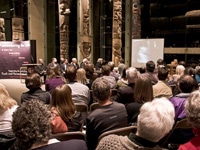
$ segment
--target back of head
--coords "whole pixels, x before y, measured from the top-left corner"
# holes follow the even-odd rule
[[[192,92],[189,96],[186,102],[185,106],[186,116],[188,120],[192,125],[194,127],[200,129],[200,115],[199,117],[200,111],[200,92],[199,90],[195,90],[197,91]]]
[[[143,103],[149,101],[151,101],[153,98],[153,90],[151,80],[147,77],[143,75],[140,75],[138,79],[136,80],[134,88],[134,99],[136,102]]]
[[[196,85],[198,83],[196,83],[194,78],[189,75],[184,75],[180,77],[177,82],[178,86],[181,91],[181,92],[186,93],[191,93],[194,89],[195,91]]]
[[[142,105],[138,118],[137,127],[137,135],[145,139],[153,142],[157,142],[163,137],[172,129],[174,122],[174,118],[175,114],[174,111],[174,107],[170,101],[166,98],[162,97],[163,98],[157,98],[150,102],[146,102],[146,103]]]
[[[52,78],[57,76],[61,76],[61,73],[58,66],[53,66],[55,67],[50,67],[50,69],[48,73],[48,78]]]
[[[86,84],[87,80],[86,82],[86,73],[85,69],[81,68],[80,67],[77,71],[76,77],[77,75],[77,80],[79,83]]]
[[[185,67],[182,65],[177,65],[176,68],[176,74],[181,76],[182,75],[184,74]]]
[[[162,59],[158,59],[157,62],[157,66],[164,65],[164,60]]]
[[[153,72],[155,68],[155,63],[152,61],[148,61],[146,64],[146,70],[149,72]]]
[[[158,70],[158,79],[161,80],[166,80],[168,76],[168,72],[169,72],[167,68],[165,67],[159,67]]]
[[[110,76],[108,75],[110,75],[110,71],[111,71],[110,67],[107,63],[106,65],[102,65],[102,75]]]
[[[195,76],[195,69],[193,67],[189,66],[190,67],[186,67],[184,71],[185,76],[186,75],[189,75],[193,77]]]
[[[109,66],[111,71],[113,71],[113,70],[115,66],[114,67],[114,62],[110,61],[108,62],[108,66]]]
[[[72,92],[71,89],[67,84],[64,84],[57,86],[52,93],[52,97],[51,104],[50,104],[52,109],[56,109],[64,121],[68,122],[72,117],[75,112],[75,107],[74,103],[72,99],[72,94],[71,96]]]
[[[195,69],[195,74],[200,75],[200,66],[196,66]]]
[[[92,85],[92,89],[94,98],[100,101],[104,101],[108,99],[109,99],[110,95],[110,89],[111,91],[110,85],[107,80],[102,77],[98,78],[96,78],[93,83]]]
[[[67,78],[69,82],[72,82],[76,80],[76,73],[77,71],[74,65],[68,65],[68,68],[67,66],[65,74],[66,80]]]
[[[50,122],[51,114],[50,112],[44,104],[38,100],[33,100],[22,103],[13,114],[12,128],[17,140],[16,146],[20,149],[29,149],[34,143],[38,142],[42,143],[46,143],[49,139],[51,135],[51,127]]]
[[[25,80],[26,87],[31,90],[31,89],[35,89],[40,87],[42,82],[41,83],[41,79],[39,75],[40,74],[35,73],[29,76],[27,76],[27,78]]]
[[[138,73],[137,69],[133,67],[129,67],[126,71],[126,76],[128,80],[128,83],[135,83],[135,82],[138,78]]]

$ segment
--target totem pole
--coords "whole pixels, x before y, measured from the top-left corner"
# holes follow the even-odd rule
[[[122,33],[121,29],[122,31],[122,0],[114,0],[113,3],[113,22],[112,39],[112,61],[114,62],[115,66],[118,66],[120,58],[121,58],[121,54],[122,42],[121,37]]]
[[[141,38],[141,13],[140,0],[132,0],[132,39],[137,39]]]
[[[23,18],[12,18],[12,41],[23,41],[24,39],[24,22]]]
[[[70,6],[70,0],[58,0],[59,19],[59,23],[60,39],[60,58],[67,58],[67,59],[69,58],[68,54],[69,50],[69,22]]]
[[[6,40],[5,35],[4,21],[4,18],[0,18],[0,41],[5,41]]]
[[[91,26],[90,8],[90,4],[89,1],[91,0],[81,0],[80,3],[81,1],[80,22],[80,38],[81,44],[80,49],[82,56],[80,57],[84,58],[88,58],[86,59],[91,60],[92,39],[91,34],[90,28]]]

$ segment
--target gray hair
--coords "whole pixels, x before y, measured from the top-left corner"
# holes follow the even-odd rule
[[[166,98],[162,97],[163,98],[156,98],[152,101],[151,102],[147,102],[141,106],[140,113],[138,117],[137,133],[136,134],[141,137],[148,140],[153,142],[157,142],[168,133],[172,129],[174,122],[174,115],[175,117],[174,107],[170,101]]]
[[[126,70],[126,74],[128,81],[128,83],[135,83],[136,79],[138,79],[138,76],[139,74],[136,68],[132,67],[130,67]]]
[[[186,115],[188,120],[192,125],[193,127],[200,128],[200,114],[199,116],[200,112],[200,92],[199,90],[195,90],[197,91],[192,92],[187,99],[185,106]]]

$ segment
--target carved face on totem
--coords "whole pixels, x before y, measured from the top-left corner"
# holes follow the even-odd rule
[[[86,57],[88,57],[90,55],[91,51],[91,43],[89,42],[83,42],[83,52]]]

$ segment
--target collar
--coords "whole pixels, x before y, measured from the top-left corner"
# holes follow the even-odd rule
[[[150,141],[138,136],[133,133],[130,133],[129,137],[128,137],[131,141],[140,146],[153,148],[154,147],[158,144],[154,142],[152,142]]]

